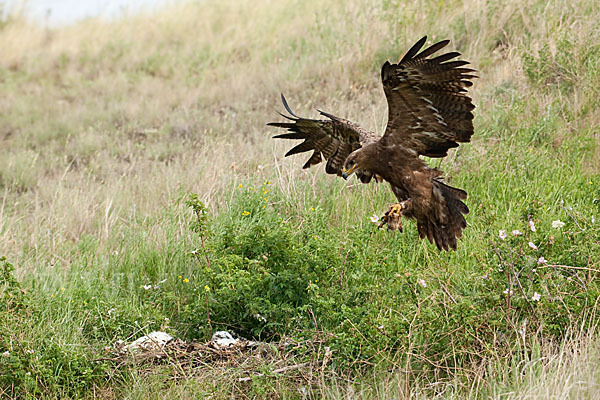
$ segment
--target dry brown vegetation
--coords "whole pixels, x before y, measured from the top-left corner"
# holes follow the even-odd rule
[[[152,215],[175,198],[180,187],[199,193],[213,206],[218,203],[228,182],[250,174],[272,179],[274,168],[284,168],[281,179],[285,183],[299,175],[296,164],[278,162],[284,144],[272,142],[265,123],[277,116],[280,90],[286,93],[296,111],[306,114],[318,107],[361,122],[364,126],[381,133],[386,120],[384,98],[379,84],[378,66],[382,60],[398,58],[417,35],[428,34],[434,39],[447,38],[483,73],[472,92],[481,112],[476,116],[479,126],[488,125],[498,104],[497,87],[502,86],[525,92],[528,88],[521,64],[522,55],[546,46],[555,58],[558,41],[565,37],[577,44],[597,38],[597,6],[588,1],[539,3],[526,8],[518,1],[492,2],[479,0],[452,3],[441,8],[431,3],[408,3],[396,8],[395,3],[364,4],[360,2],[249,2],[189,4],[112,23],[93,20],[52,31],[17,22],[4,27],[1,37],[3,80],[1,144],[8,151],[0,162],[0,181],[4,187],[3,204],[15,204],[16,208],[3,206],[2,253],[19,258],[22,244],[56,251],[57,244],[90,234],[105,238],[119,220],[128,220],[134,205],[137,215]],[[574,94],[561,100],[574,115],[583,107],[590,107],[590,98],[598,95],[597,86],[568,69],[559,79],[574,80]],[[552,94],[539,94],[529,99],[530,113],[537,114],[557,101]],[[583,120],[575,120],[565,129],[574,130],[596,125],[600,118],[594,107]],[[484,148],[491,136],[475,138],[474,148]],[[598,156],[589,160],[591,171],[597,171]],[[587,47],[583,45],[574,47],[575,59]],[[300,176],[314,179],[312,171]],[[562,132],[553,140],[562,141]]]

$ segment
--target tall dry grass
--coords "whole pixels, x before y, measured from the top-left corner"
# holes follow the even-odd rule
[[[520,59],[524,52],[534,52],[546,43],[553,51],[558,30],[578,44],[596,36],[597,5],[589,1],[534,2],[524,7],[521,2],[472,0],[441,6],[433,2],[404,3],[336,2],[207,2],[181,5],[159,12],[114,22],[90,21],[52,30],[20,23],[6,25],[0,34],[2,84],[0,141],[6,152],[0,161],[3,206],[0,251],[24,265],[22,246],[39,248],[35,258],[61,256],[60,243],[77,241],[84,235],[106,236],[134,215],[148,218],[177,196],[179,188],[202,193],[205,201],[217,207],[228,183],[248,174],[272,177],[284,144],[272,142],[265,123],[277,117],[280,91],[285,92],[296,112],[312,116],[317,107],[345,116],[381,133],[386,121],[385,104],[378,78],[378,67],[384,59],[397,59],[416,38],[428,33],[433,40],[447,37],[481,72],[473,92],[478,109],[476,124],[486,124],[497,103],[493,92],[498,84],[527,90]],[[576,87],[571,106],[575,113],[598,89],[588,83]],[[533,110],[546,108],[554,99],[543,97],[532,98]],[[280,164],[280,174],[298,176],[297,164]],[[592,111],[587,116],[590,124],[598,120],[598,112]],[[314,170],[299,175],[313,180]]]

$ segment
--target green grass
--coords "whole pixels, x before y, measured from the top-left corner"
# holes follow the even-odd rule
[[[383,2],[373,5],[357,1],[340,3],[308,1],[286,4],[258,2],[190,4],[110,23],[93,20],[54,30],[39,29],[15,17],[0,25],[0,90],[0,147],[0,256],[0,354],[0,394],[10,398],[195,398],[202,394],[217,397],[301,398],[305,392],[314,397],[415,398],[591,398],[598,394],[597,302],[600,295],[600,170],[598,88],[600,82],[599,9],[594,1],[559,2],[473,1],[442,4],[438,2]],[[434,40],[448,38],[480,72],[472,93],[477,106],[473,142],[456,149],[446,159],[430,161],[445,171],[451,183],[468,191],[468,225],[455,253],[443,253],[418,238],[414,224],[407,221],[403,235],[376,229],[368,218],[385,211],[394,198],[387,184],[366,185],[325,175],[322,167],[302,171],[303,157],[281,158],[289,144],[269,139],[275,132],[264,125],[278,117],[280,91],[285,93],[297,114],[314,116],[316,107],[353,120],[380,133],[386,125],[385,102],[377,74],[382,61],[396,59],[424,33]],[[116,340],[131,340],[159,328],[185,340],[209,340],[212,331],[224,328],[268,343],[286,340],[327,345],[333,354],[326,368],[303,377],[301,373],[276,375],[268,362],[250,371],[232,364],[196,367],[184,374],[171,364],[119,366],[105,358]],[[323,354],[307,343],[293,353],[299,363]],[[238,383],[239,374],[267,373],[250,383]]]

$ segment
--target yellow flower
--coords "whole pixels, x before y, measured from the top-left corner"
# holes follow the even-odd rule
[[[207,285],[206,284],[204,288],[206,292],[210,292],[210,287]]]
[[[244,210],[242,213],[243,216],[247,216],[251,214],[249,213],[251,212]]]
[[[53,294],[52,293],[50,297],[52,298],[56,295]]]
[[[178,279],[181,279],[183,277],[180,275],[178,275]]]
[[[266,181],[266,185],[271,185],[271,182],[270,181]]]
[[[188,283],[190,281],[188,280],[190,279],[187,278],[183,279],[184,284],[185,283]]]
[[[240,189],[244,186],[241,184],[239,184],[238,187]]]
[[[61,287],[61,291],[65,292],[63,291],[65,291],[65,287]]]

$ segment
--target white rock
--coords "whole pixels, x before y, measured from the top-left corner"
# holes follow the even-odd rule
[[[153,350],[159,350],[161,349],[174,338],[172,336],[164,332],[159,331],[155,331],[147,335],[139,338],[130,344],[123,347],[123,351]]]
[[[220,347],[229,347],[234,345],[240,340],[233,338],[233,337],[229,332],[225,331],[218,331],[213,334],[211,341],[214,344]]]

